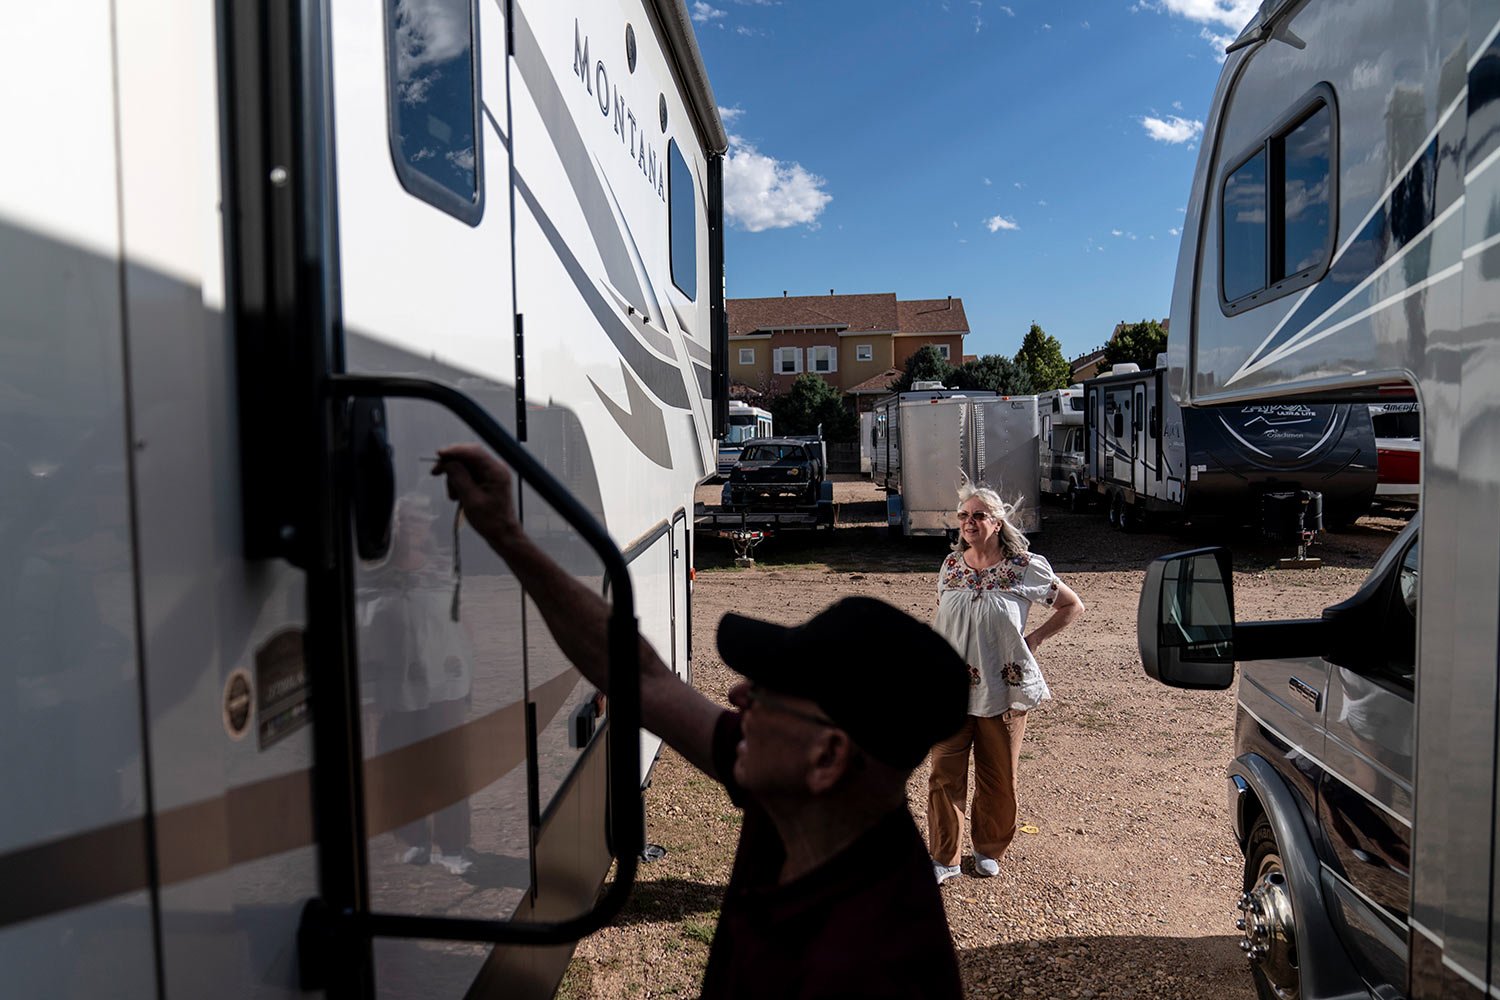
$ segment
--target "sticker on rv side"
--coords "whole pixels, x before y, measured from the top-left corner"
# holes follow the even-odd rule
[[[302,629],[288,629],[274,635],[257,650],[255,658],[256,686],[259,705],[258,721],[259,747],[262,751],[304,726],[309,721],[308,704],[308,687],[304,655]]]
[[[238,668],[230,673],[225,685],[223,701],[223,721],[228,736],[233,740],[237,741],[243,738],[248,729],[253,710],[253,694],[248,672],[242,668]]]

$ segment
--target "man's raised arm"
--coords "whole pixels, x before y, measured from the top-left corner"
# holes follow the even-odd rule
[[[448,495],[460,504],[470,524],[508,564],[540,612],[551,633],[569,660],[599,689],[608,690],[608,602],[570,574],[526,535],[515,514],[513,478],[509,469],[482,446],[463,443],[440,449],[433,475],[446,475]],[[640,643],[642,723],[703,772],[718,778],[712,761],[712,736],[721,709],[681,681],[643,638]]]

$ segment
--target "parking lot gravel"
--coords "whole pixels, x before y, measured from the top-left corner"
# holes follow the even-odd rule
[[[1235,693],[1168,690],[1143,675],[1136,650],[1135,615],[1144,566],[1158,555],[1216,541],[1186,530],[1112,533],[1099,516],[1049,508],[1033,544],[1088,604],[1086,616],[1042,647],[1039,656],[1055,697],[1029,719],[1021,771],[1021,821],[1026,826],[995,878],[976,878],[967,856],[963,876],[943,883],[942,892],[968,996],[1015,998],[1253,998],[1254,990],[1232,928],[1244,861],[1230,831],[1224,772],[1232,753]],[[668,850],[663,859],[643,866],[639,885],[622,920],[579,945],[562,994],[579,998],[696,996],[738,833],[739,814],[716,785],[668,751],[660,758],[648,798],[648,839]],[[736,569],[726,542],[695,538],[698,572],[693,611],[693,683],[720,701],[737,677],[717,659],[713,634],[719,618],[729,610],[796,624],[845,594],[877,596],[927,621],[936,610],[935,572],[947,549],[942,539],[896,540],[884,531],[884,496],[863,480],[836,483],[839,526],[832,533],[774,538],[762,544],[752,569]],[[1323,535],[1313,551],[1325,564],[1315,571],[1274,569],[1288,548],[1234,537],[1236,615],[1242,620],[1311,616],[1353,592],[1404,521],[1370,516],[1345,533]],[[926,765],[909,782],[909,802],[920,827],[925,823]]]

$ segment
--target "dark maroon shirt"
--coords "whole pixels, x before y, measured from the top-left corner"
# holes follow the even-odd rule
[[[741,731],[739,712],[724,712],[714,730],[713,763],[733,801],[745,811],[740,842],[709,959],[701,996],[707,1000],[723,998],[960,998],[962,994],[956,957],[928,852],[906,807],[899,807],[827,862],[785,885],[777,884],[786,853],[771,818],[733,781],[733,766]]]

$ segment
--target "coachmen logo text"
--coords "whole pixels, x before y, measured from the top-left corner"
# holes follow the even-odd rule
[[[573,58],[574,73],[585,85],[587,92],[594,97],[602,116],[612,119],[613,129],[648,183],[665,204],[666,159],[655,147],[647,144],[644,122],[637,119],[617,85],[611,85],[608,69],[602,59],[591,62],[589,38],[581,33],[579,22],[575,18],[575,48]]]

